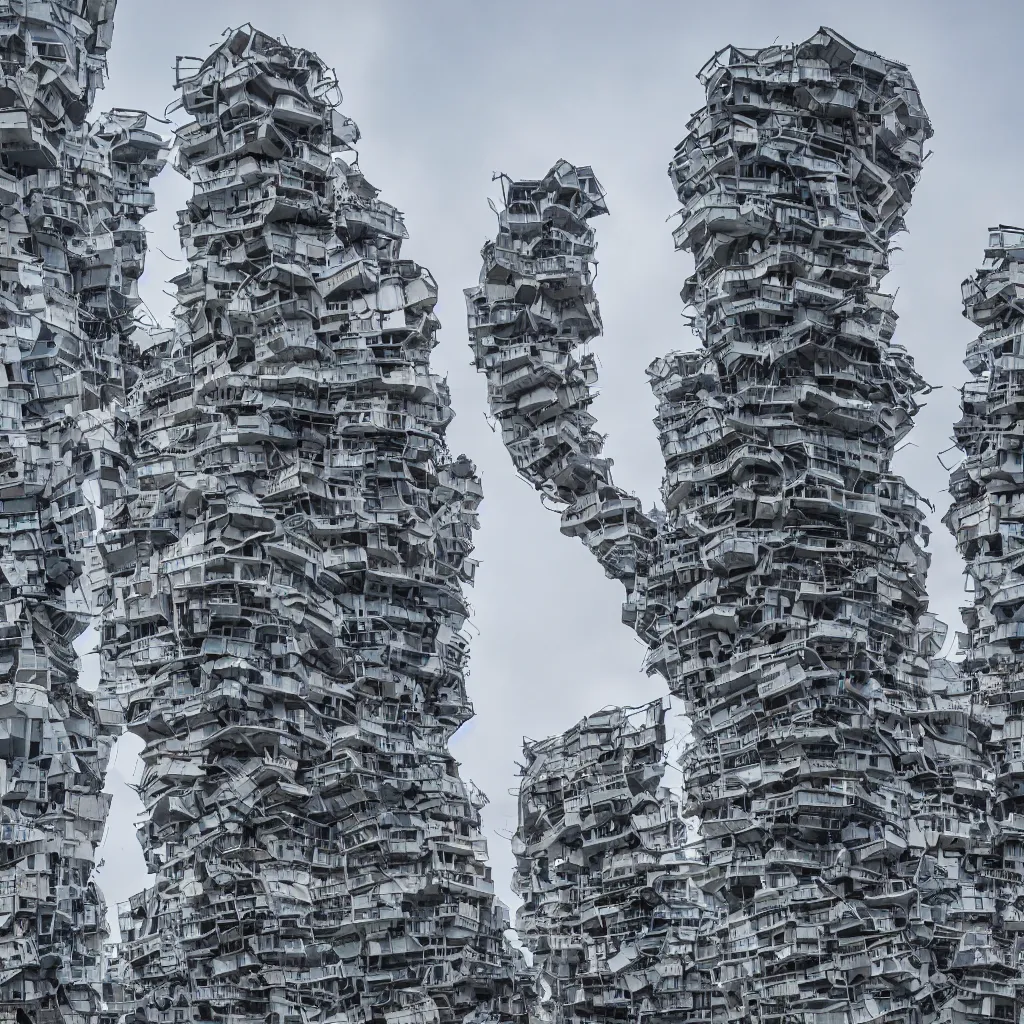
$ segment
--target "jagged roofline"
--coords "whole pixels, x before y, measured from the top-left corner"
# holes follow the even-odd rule
[[[1017,245],[1008,245],[1006,239],[1001,239],[999,245],[986,247],[984,251],[985,260],[996,258],[996,254],[1014,252],[1024,249],[1024,227],[1001,223],[997,225],[988,227],[988,232],[991,240],[991,235],[995,232],[1006,232],[1015,233],[1020,236]],[[966,289],[973,281],[973,276],[963,280],[962,290]],[[970,319],[970,316],[966,308],[961,311],[964,317]]]
[[[232,58],[239,59],[253,55],[254,47],[260,41],[271,43],[280,48],[282,53],[296,54],[318,65],[325,71],[329,70],[328,65],[313,51],[290,45],[281,38],[257,28],[250,23],[246,23],[236,28],[229,28],[224,31],[225,40],[204,58],[185,55],[178,58],[179,62],[194,60],[200,62],[197,71],[193,73],[192,77],[215,66],[218,59],[228,53]]]
[[[290,55],[289,67],[294,67],[300,62],[318,68],[325,78],[324,92],[333,87],[339,90],[334,106],[340,106],[343,100],[336,73],[315,51],[290,44],[283,38],[257,28],[251,23],[246,23],[238,27],[225,29],[224,41],[204,58],[188,55],[177,56],[175,87],[180,88],[189,82],[216,68],[218,62],[226,56],[232,64],[250,57],[268,57],[273,50],[279,50],[281,55]],[[197,62],[197,67],[189,69],[183,66],[191,62]],[[169,109],[181,106],[180,98]],[[354,138],[359,139],[358,127]]]
[[[609,212],[606,203],[606,191],[596,177],[591,165],[576,165],[561,157],[552,167],[541,181],[536,183],[535,194],[543,194],[562,189],[573,192],[579,192],[585,195],[592,205],[591,216]],[[580,185],[580,179],[587,179],[593,186],[584,193]],[[517,185],[526,185],[526,182],[516,182]]]
[[[768,55],[781,54],[788,50],[799,52],[810,46],[826,46],[826,53],[836,56],[845,55],[844,63],[863,66],[883,73],[892,69],[909,73],[908,65],[885,57],[873,51],[863,49],[828,26],[821,26],[817,32],[801,43],[785,44],[776,43],[766,47],[754,48],[740,47],[730,44],[719,49],[698,72],[696,77],[705,86],[715,70],[721,67],[750,62],[760,62]],[[724,66],[720,59],[724,53],[731,57]]]
[[[652,701],[639,705],[634,706],[606,705],[602,708],[589,714],[563,733],[549,736],[539,740],[535,740],[524,736],[523,743],[524,754],[545,752],[553,744],[559,743],[569,734],[583,730],[594,725],[601,716],[613,716],[617,713],[621,715],[623,720],[627,720],[634,715],[647,712],[659,704],[667,711],[666,698],[659,698]]]

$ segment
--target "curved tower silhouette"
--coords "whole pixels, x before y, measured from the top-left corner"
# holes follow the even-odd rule
[[[694,256],[695,268],[683,291],[701,347],[659,358],[649,367],[665,464],[661,509],[645,514],[638,499],[615,486],[590,407],[598,374],[589,343],[602,329],[593,285],[594,237],[589,221],[607,208],[592,169],[559,162],[543,179],[508,183],[497,239],[484,248],[481,285],[466,292],[476,365],[487,374],[489,402],[519,473],[561,506],[562,533],[580,537],[628,592],[623,617],[649,646],[648,669],[663,676],[693,722],[693,741],[682,761],[689,813],[699,816],[707,865],[700,883],[721,908],[701,925],[717,945],[712,976],[732,1019],[775,1024],[947,1019],[955,999],[961,1012],[1003,1012],[1009,1004],[958,972],[958,957],[986,910],[975,906],[977,854],[987,841],[983,721],[963,699],[964,682],[936,658],[945,630],[927,611],[925,503],[891,466],[895,448],[910,430],[924,384],[906,350],[896,342],[892,297],[879,289],[923,162],[931,127],[907,67],[862,50],[825,27],[800,45],[721,50],[698,75],[708,94],[671,162],[670,175],[684,208],[675,243]]]

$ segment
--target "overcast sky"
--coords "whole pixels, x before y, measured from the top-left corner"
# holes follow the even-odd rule
[[[514,478],[505,451],[484,420],[485,387],[470,366],[461,289],[477,282],[479,247],[494,232],[492,172],[538,177],[559,157],[593,165],[609,196],[611,216],[599,220],[602,392],[595,409],[621,484],[654,502],[662,469],[644,368],[657,354],[695,344],[681,318],[680,287],[691,266],[687,256],[673,252],[668,219],[678,207],[665,170],[690,114],[704,101],[694,73],[727,42],[749,47],[801,40],[826,23],[861,46],[910,65],[934,124],[935,138],[889,281],[898,292],[899,338],[936,388],[897,467],[935,504],[931,607],[956,629],[963,594],[962,563],[939,519],[948,505],[947,475],[936,459],[949,441],[964,376],[961,353],[974,332],[961,315],[959,282],[980,262],[988,225],[1023,221],[1019,48],[1024,34],[1024,6],[1015,2],[772,0],[753,2],[481,0],[119,0],[108,84],[97,107],[130,106],[160,114],[172,100],[175,56],[206,56],[227,27],[249,22],[317,52],[338,71],[346,112],[362,128],[361,167],[387,200],[404,211],[411,236],[403,252],[430,268],[440,284],[441,341],[434,369],[448,373],[458,417],[450,432],[452,449],[470,455],[481,468],[486,498],[482,510],[470,693],[478,715],[453,741],[464,770],[492,799],[485,816],[498,892],[507,900],[512,863],[507,838],[515,826],[514,790],[522,737],[551,735],[608,703],[635,703],[663,695],[664,684],[639,672],[645,650],[618,618],[621,593],[577,542],[559,536],[557,516],[542,509],[530,487]],[[135,771],[138,740],[121,741],[110,779],[114,800],[100,879],[111,905],[142,888],[146,875],[132,825],[141,805],[124,783]],[[155,182],[160,210],[149,219],[151,253],[142,294],[158,318],[171,309],[163,282],[181,268],[174,214],[191,190],[170,168]]]

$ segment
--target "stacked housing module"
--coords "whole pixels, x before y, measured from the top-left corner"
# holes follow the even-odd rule
[[[106,521],[103,549],[116,600],[102,627],[109,672],[124,700],[129,729],[144,741],[139,789],[147,811],[139,835],[155,884],[121,907],[122,949],[140,1020],[426,1024],[485,1019],[508,998],[504,908],[495,900],[480,825],[481,796],[461,779],[448,740],[473,713],[466,691],[465,587],[473,578],[472,537],[481,490],[472,462],[450,455],[443,436],[452,416],[446,383],[430,371],[437,289],[429,272],[400,253],[406,233],[400,213],[379,198],[350,155],[359,131],[340,111],[337,80],[317,57],[247,26],[232,31],[205,61],[179,60],[177,84],[190,122],[177,131],[178,168],[194,185],[178,222],[188,266],[178,277],[174,327],[148,340],[130,403],[133,446],[128,498]]]
[[[0,339],[3,390],[0,399],[0,1022],[94,1022],[103,999],[105,907],[92,875],[110,800],[102,791],[105,766],[120,722],[118,702],[83,685],[73,642],[87,629],[107,582],[96,560],[94,507],[116,501],[125,476],[124,356],[129,353],[146,244],[141,220],[154,204],[148,181],[160,170],[162,143],[139,111],[112,111],[90,126],[86,118],[103,77],[112,30],[113,0],[11,0],[0,7]]]
[[[597,365],[587,343],[602,329],[594,289],[594,236],[588,220],[607,209],[591,168],[560,163],[542,180],[507,182],[497,241],[484,247],[480,285],[466,293],[476,366],[487,374],[489,403],[518,471],[562,508],[562,533],[580,537],[627,590],[624,618],[650,647],[648,669],[663,676],[693,722],[693,739],[682,761],[688,813],[699,816],[705,866],[697,884],[715,899],[713,979],[725,1005],[681,1013],[681,1020],[706,1020],[709,1013],[766,1024],[943,1021],[1014,1015],[1004,966],[975,952],[991,912],[991,880],[979,864],[990,843],[988,805],[991,771],[981,749],[989,724],[966,696],[968,683],[937,657],[946,629],[927,612],[925,503],[891,467],[894,450],[910,429],[924,383],[894,333],[893,299],[879,289],[922,165],[931,127],[909,70],[823,29],[803,43],[755,50],[723,49],[698,75],[708,94],[671,162],[670,175],[684,208],[675,243],[694,255],[695,270],[683,289],[702,348],[660,357],[649,369],[665,466],[662,509],[645,514],[638,499],[614,484],[593,413]]]

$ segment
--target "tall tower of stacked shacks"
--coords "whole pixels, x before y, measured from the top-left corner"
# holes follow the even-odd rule
[[[515,921],[520,938],[532,955],[532,967],[517,974],[519,995],[530,1020],[566,1024],[572,1021],[712,1021],[722,1002],[708,982],[711,963],[697,960],[713,949],[700,929],[713,898],[698,889],[692,879],[704,866],[699,851],[689,846],[677,796],[664,786],[667,700],[636,708],[610,708],[590,715],[561,735],[523,744],[526,760],[519,795],[519,825],[513,844],[518,866],[512,886],[524,901]]]
[[[979,894],[986,912],[972,926],[972,948],[966,948],[961,959],[975,966],[1005,1005],[1022,981],[1022,954],[1024,950],[1024,753],[1024,627],[1021,623],[1024,600],[1024,428],[1024,232],[1021,228],[1002,226],[990,229],[983,267],[963,284],[964,313],[982,332],[968,348],[966,364],[974,379],[962,389],[962,418],[955,426],[955,438],[966,459],[950,475],[950,494],[954,502],[945,519],[967,564],[968,589],[973,591],[973,604],[961,610],[967,632],[960,634],[964,670],[991,729],[984,749],[995,769],[992,834],[983,858],[988,884]]]
[[[910,429],[924,383],[894,335],[893,301],[880,287],[922,163],[930,126],[909,70],[822,29],[804,43],[752,51],[726,47],[700,73],[708,104],[695,114],[669,168],[684,211],[674,239],[696,266],[683,291],[702,347],[656,360],[649,369],[666,469],[662,510],[645,515],[638,500],[615,485],[591,411],[597,372],[587,343],[601,328],[593,287],[594,243],[587,221],[607,208],[591,170],[558,163],[544,179],[509,183],[496,242],[485,247],[481,284],[467,293],[475,358],[488,378],[490,404],[519,473],[562,506],[562,532],[580,537],[627,590],[624,618],[650,646],[649,669],[663,675],[693,721],[693,741],[682,763],[690,813],[699,815],[706,866],[699,883],[719,906],[700,926],[714,946],[712,978],[728,1018],[769,1024],[959,1020],[1014,1015],[995,954],[977,953],[991,915],[991,888],[978,860],[989,842],[986,792],[991,780],[980,751],[988,726],[967,701],[958,675],[935,661],[945,630],[927,611],[923,501],[891,467],[894,450]],[[724,1012],[714,1000],[686,1021]]]
[[[590,715],[560,736],[525,744],[515,850],[518,865],[512,888],[524,899],[515,926],[534,963],[516,978],[522,1009],[533,1019],[553,1022],[669,1018],[695,1022],[724,1016],[724,1005],[712,982],[714,897],[697,889],[677,800],[660,785],[665,769],[665,706],[660,701],[641,709],[609,709]],[[514,462],[523,475],[557,502],[572,503],[573,516],[593,518],[589,544],[603,565],[634,589],[634,569],[654,550],[653,527],[635,499],[614,488],[588,408],[596,378],[595,359],[584,347],[601,329],[592,281],[596,235],[588,220],[607,211],[602,191],[590,167],[577,168],[561,160],[543,180],[508,183],[497,241],[484,247],[481,285],[466,292],[470,327],[478,362],[489,372],[491,404]],[[572,518],[565,516],[563,529],[573,532]]]
[[[112,30],[113,0],[10,0],[0,8],[0,339],[2,362],[0,405],[0,1020],[6,1022],[94,1022],[100,1005],[105,907],[91,876],[110,798],[102,793],[104,769],[119,721],[115,701],[82,688],[73,641],[85,631],[106,584],[94,557],[95,505],[115,501],[124,477],[123,353],[129,344],[146,241],[139,222],[154,202],[147,182],[161,167],[161,143],[139,112],[113,111],[91,127],[86,118],[103,77]]]
[[[189,267],[177,278],[175,325],[146,348],[131,405],[134,449],[129,501],[106,521],[105,561],[115,575],[116,604],[103,632],[132,731],[145,741],[140,791],[148,814],[139,834],[155,884],[122,909],[122,930],[142,1020],[426,1024],[485,1019],[508,994],[500,944],[508,916],[495,900],[479,824],[480,798],[460,778],[447,741],[473,713],[466,694],[465,585],[473,578],[472,537],[481,490],[471,461],[450,456],[443,436],[452,416],[446,384],[430,371],[437,289],[430,272],[401,254],[406,231],[399,211],[379,199],[352,158],[358,130],[340,111],[337,82],[319,58],[248,27],[231,31],[210,58],[177,68],[182,107],[195,119],[178,131],[178,167],[195,190],[178,222]]]

